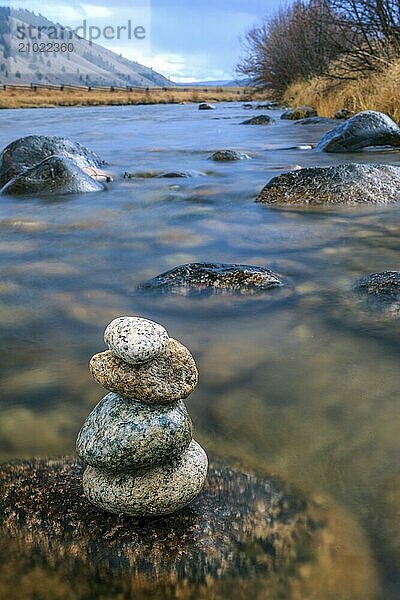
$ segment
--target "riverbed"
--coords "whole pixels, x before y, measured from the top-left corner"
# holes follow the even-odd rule
[[[123,314],[140,315],[162,323],[172,336],[189,346],[199,366],[200,385],[188,402],[199,441],[212,453],[254,471],[276,473],[306,493],[332,500],[349,512],[362,529],[377,566],[382,599],[398,598],[399,574],[400,479],[399,320],[386,321],[359,302],[352,288],[357,278],[373,272],[398,269],[400,206],[285,210],[255,204],[257,193],[271,178],[297,165],[304,167],[356,161],[399,164],[399,152],[366,152],[354,155],[329,155],[310,149],[333,124],[301,124],[279,120],[280,111],[245,111],[240,104],[218,104],[214,111],[197,111],[197,104],[0,111],[0,147],[28,134],[61,135],[83,143],[105,159],[115,179],[105,192],[50,198],[0,198],[0,329],[3,358],[0,365],[0,460],[73,454],[75,437],[86,415],[105,392],[91,378],[87,368],[89,357],[105,348],[101,337],[108,322]],[[148,279],[182,263],[199,261],[238,263],[268,267],[288,278],[290,293],[237,297],[223,294],[205,297],[145,295],[138,287]],[[207,159],[218,149],[236,149],[248,154],[251,159],[221,164]],[[123,178],[123,174],[159,171],[191,171],[191,178]],[[262,112],[277,119],[271,126],[245,126],[241,121]]]

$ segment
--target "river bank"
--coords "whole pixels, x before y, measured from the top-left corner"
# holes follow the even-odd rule
[[[297,82],[289,86],[284,96],[284,102],[294,106],[307,105],[315,107],[320,116],[331,117],[338,111],[345,108],[354,113],[365,110],[371,109],[383,112],[387,114],[396,121],[400,122],[400,103],[399,99],[400,83],[400,60],[394,62],[382,73],[374,74],[351,81],[334,81],[321,77],[316,77],[310,80]]]
[[[0,109],[71,107],[141,105],[193,103],[210,102],[230,102],[258,100],[264,100],[267,95],[248,88],[237,87],[183,88],[169,88],[153,90],[146,89],[129,91],[125,90],[97,90],[93,88],[71,89],[23,88],[7,88],[0,91]]]

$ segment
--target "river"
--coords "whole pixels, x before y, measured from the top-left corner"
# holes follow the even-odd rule
[[[177,105],[41,109],[0,112],[0,147],[27,134],[63,135],[96,151],[109,163],[115,179],[106,192],[46,199],[2,197],[0,204],[0,331],[2,343],[0,370],[0,459],[73,454],[75,436],[87,414],[104,392],[92,379],[86,367],[90,356],[104,348],[102,333],[109,320],[124,314],[140,315],[162,323],[172,336],[187,344],[197,360],[201,384],[188,401],[198,437],[207,450],[256,471],[277,473],[307,493],[329,497],[349,512],[362,528],[378,568],[383,599],[398,598],[399,574],[400,479],[399,320],[386,322],[369,312],[351,290],[355,280],[368,273],[398,269],[400,206],[288,210],[267,207],[253,202],[259,190],[274,176],[296,164],[303,167],[354,161],[399,164],[399,152],[366,152],[356,155],[328,155],[306,148],[332,126],[328,124],[303,125],[279,120],[279,111],[249,111],[236,104],[220,104],[215,111],[199,111],[191,105]],[[280,295],[229,297],[148,296],[137,290],[140,283],[181,263],[198,261],[227,262],[266,266],[289,278],[290,293]],[[195,177],[122,179],[123,172],[146,172],[154,170],[194,170]],[[214,149],[242,149],[252,159],[223,164],[207,160]],[[240,125],[254,113],[266,112],[277,119],[273,126]]]

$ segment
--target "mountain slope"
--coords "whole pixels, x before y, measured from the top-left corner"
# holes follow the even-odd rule
[[[56,24],[41,16],[26,10],[15,10],[8,7],[0,7],[0,83],[36,83],[67,84],[100,86],[168,87],[172,85],[171,81],[160,74],[141,64],[127,59],[97,44],[87,41],[74,33],[72,39],[60,23]],[[18,39],[18,31],[28,32],[28,26],[42,27],[40,43],[40,48],[46,51],[33,51],[32,44],[34,40]],[[47,48],[54,48],[55,41],[62,43],[63,39],[72,51],[60,52],[48,51]],[[30,50],[27,43],[30,42]]]

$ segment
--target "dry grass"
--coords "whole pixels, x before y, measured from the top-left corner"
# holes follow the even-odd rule
[[[153,91],[109,91],[68,90],[40,89],[36,91],[29,89],[12,89],[0,90],[0,109],[17,108],[30,108],[64,106],[91,106],[152,104],[189,103],[235,101],[243,102],[264,99],[266,97],[248,88],[210,88],[206,90],[193,88],[187,91],[183,90]]]
[[[343,107],[355,112],[370,109],[379,111],[389,114],[395,121],[400,122],[400,61],[395,61],[384,73],[355,81],[339,84],[335,84],[323,78],[315,78],[307,82],[298,82],[289,87],[285,95],[285,101],[292,105],[300,105],[305,104],[313,106],[317,109],[319,115],[330,117]]]

